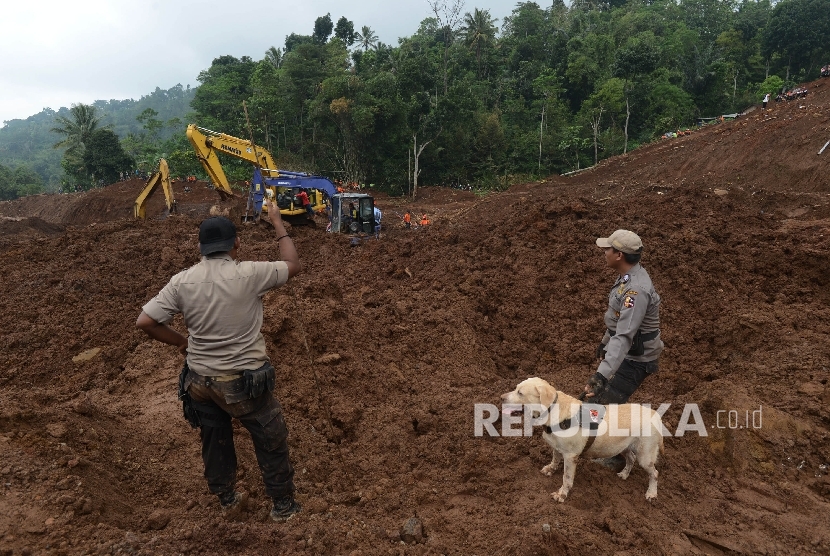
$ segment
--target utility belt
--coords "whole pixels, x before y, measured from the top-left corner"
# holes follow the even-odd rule
[[[627,355],[636,356],[641,356],[645,353],[644,344],[645,342],[654,340],[659,336],[660,332],[659,329],[650,332],[644,333],[640,330],[635,334],[630,348]],[[616,331],[608,329],[607,332],[612,337],[616,335]]]
[[[191,371],[185,361],[185,363],[179,377],[178,397],[183,402],[183,412],[186,419],[194,429],[200,426],[201,422],[195,406],[200,405],[193,401],[188,390],[190,385],[195,383],[208,387],[213,387],[223,395],[226,403],[231,404],[257,398],[268,392],[273,391],[275,384],[275,370],[271,364],[267,362],[257,369],[244,371],[230,375],[214,376],[205,376]]]

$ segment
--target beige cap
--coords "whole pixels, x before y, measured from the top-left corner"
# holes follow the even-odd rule
[[[596,245],[603,248],[611,247],[621,252],[629,254],[638,254],[642,252],[643,246],[641,239],[638,235],[630,231],[621,229],[616,231],[606,238],[597,238]]]

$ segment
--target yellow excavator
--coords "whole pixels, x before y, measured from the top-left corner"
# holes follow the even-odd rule
[[[274,200],[280,209],[281,214],[285,216],[311,215],[316,212],[326,210],[326,199],[337,192],[333,184],[325,178],[297,172],[279,171],[270,153],[263,148],[253,145],[251,141],[213,131],[191,124],[187,126],[186,136],[195,149],[197,157],[205,170],[214,186],[224,199],[235,195],[223,170],[218,155],[220,153],[247,161],[256,166],[249,192],[248,207],[249,214],[255,218],[267,212],[267,205],[262,202],[265,195]],[[302,192],[308,197],[308,203],[304,204]]]
[[[177,206],[173,194],[168,165],[165,159],[160,159],[158,172],[154,173],[147,181],[145,186],[137,198],[134,205],[134,218],[145,219],[146,201],[159,185],[161,185],[165,195],[168,214],[177,213]]]

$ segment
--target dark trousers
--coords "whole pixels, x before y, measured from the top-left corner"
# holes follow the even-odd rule
[[[599,393],[593,402],[601,405],[626,403],[629,398],[633,394],[648,375],[652,374],[658,370],[658,360],[646,362],[639,362],[627,359],[624,359],[617,372],[613,375],[604,391]]]
[[[233,437],[232,418],[237,418],[251,435],[267,495],[272,498],[280,498],[294,493],[294,470],[289,460],[288,435],[280,404],[270,391],[266,391],[257,398],[245,400],[235,403],[226,403],[225,393],[239,388],[240,380],[229,382],[210,382],[206,385],[203,377],[195,375],[189,386],[189,391],[201,421],[202,456],[205,468],[204,475],[212,494],[221,495],[233,491],[236,479],[237,461]]]

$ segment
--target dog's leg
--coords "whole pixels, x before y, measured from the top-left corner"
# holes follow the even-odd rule
[[[563,482],[562,486],[558,492],[552,494],[553,498],[559,502],[564,502],[573,484],[576,465],[577,455],[573,454],[563,455],[564,465]]]
[[[541,473],[547,476],[551,476],[555,470],[559,467],[559,453],[554,449],[551,451],[553,452],[552,457],[550,464],[546,465],[541,469]]]
[[[649,475],[649,486],[646,493],[646,500],[653,500],[657,498],[657,480],[659,473],[656,469],[653,463],[651,465],[645,468]]]
[[[627,449],[620,455],[625,456],[626,463],[625,468],[616,475],[625,481],[628,477],[636,461],[636,455],[633,450]]]
[[[641,467],[649,474],[649,485],[646,494],[646,500],[653,500],[657,498],[657,481],[659,473],[655,467],[659,448],[659,446],[655,444],[646,454],[641,454],[640,463]]]

